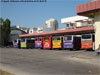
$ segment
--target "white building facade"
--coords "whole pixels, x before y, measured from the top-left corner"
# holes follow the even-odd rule
[[[61,19],[61,23],[66,24],[66,28],[75,28],[79,27],[90,26],[94,24],[94,19],[92,18],[90,18],[82,16],[73,16],[75,17],[63,18]]]
[[[29,28],[29,34],[36,33],[37,33],[37,28]]]
[[[44,29],[45,28],[54,28],[55,30],[58,29],[58,23],[56,19],[50,18],[52,19],[47,20],[45,23]]]

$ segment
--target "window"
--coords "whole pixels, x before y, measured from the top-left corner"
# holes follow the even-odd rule
[[[90,39],[91,37],[91,35],[82,35],[82,39]]]
[[[53,40],[56,40],[56,37],[52,37]]]
[[[22,39],[21,42],[25,42],[25,39]]]
[[[57,40],[60,40],[60,37],[57,37]]]
[[[36,38],[35,41],[38,41],[38,38]]]
[[[32,34],[32,31],[31,32]]]
[[[65,35],[64,40],[72,40],[72,36],[66,36]]]
[[[56,36],[52,38],[54,39],[52,40],[60,40],[60,36]]]
[[[49,38],[47,38],[43,39],[47,42],[49,41]]]
[[[38,37],[37,41],[41,41],[40,37],[39,39]]]
[[[41,38],[37,38],[34,40],[38,41],[42,41],[42,39]]]
[[[35,41],[31,40],[27,40],[28,43],[33,43]]]

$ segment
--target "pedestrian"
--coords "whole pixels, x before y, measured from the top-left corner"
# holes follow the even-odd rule
[[[100,55],[100,43],[98,49],[96,49],[96,55]]]

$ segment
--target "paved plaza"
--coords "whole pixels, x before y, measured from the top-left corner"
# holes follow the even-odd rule
[[[75,51],[65,50],[48,50],[44,49],[46,50],[38,49],[25,49],[9,48],[0,48],[0,69],[2,69],[9,72],[14,74],[17,75],[100,75],[100,60],[99,56],[96,55],[94,51],[79,50]]]

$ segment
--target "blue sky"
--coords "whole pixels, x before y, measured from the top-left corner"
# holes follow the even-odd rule
[[[3,3],[4,2],[0,3],[1,9],[1,15],[0,17],[5,18],[3,19],[9,18],[11,21],[11,25],[18,25],[29,28],[30,27],[36,27],[43,26],[46,20],[50,19],[48,18],[53,18],[57,19],[57,20],[59,24],[59,28],[63,28],[67,25],[63,24],[61,24],[61,18],[69,17],[78,15],[76,13],[76,6],[82,4],[92,1],[90,0],[47,0],[47,2],[40,3],[40,2],[35,3],[33,2],[18,2],[20,3],[16,2],[18,3],[13,2]]]

